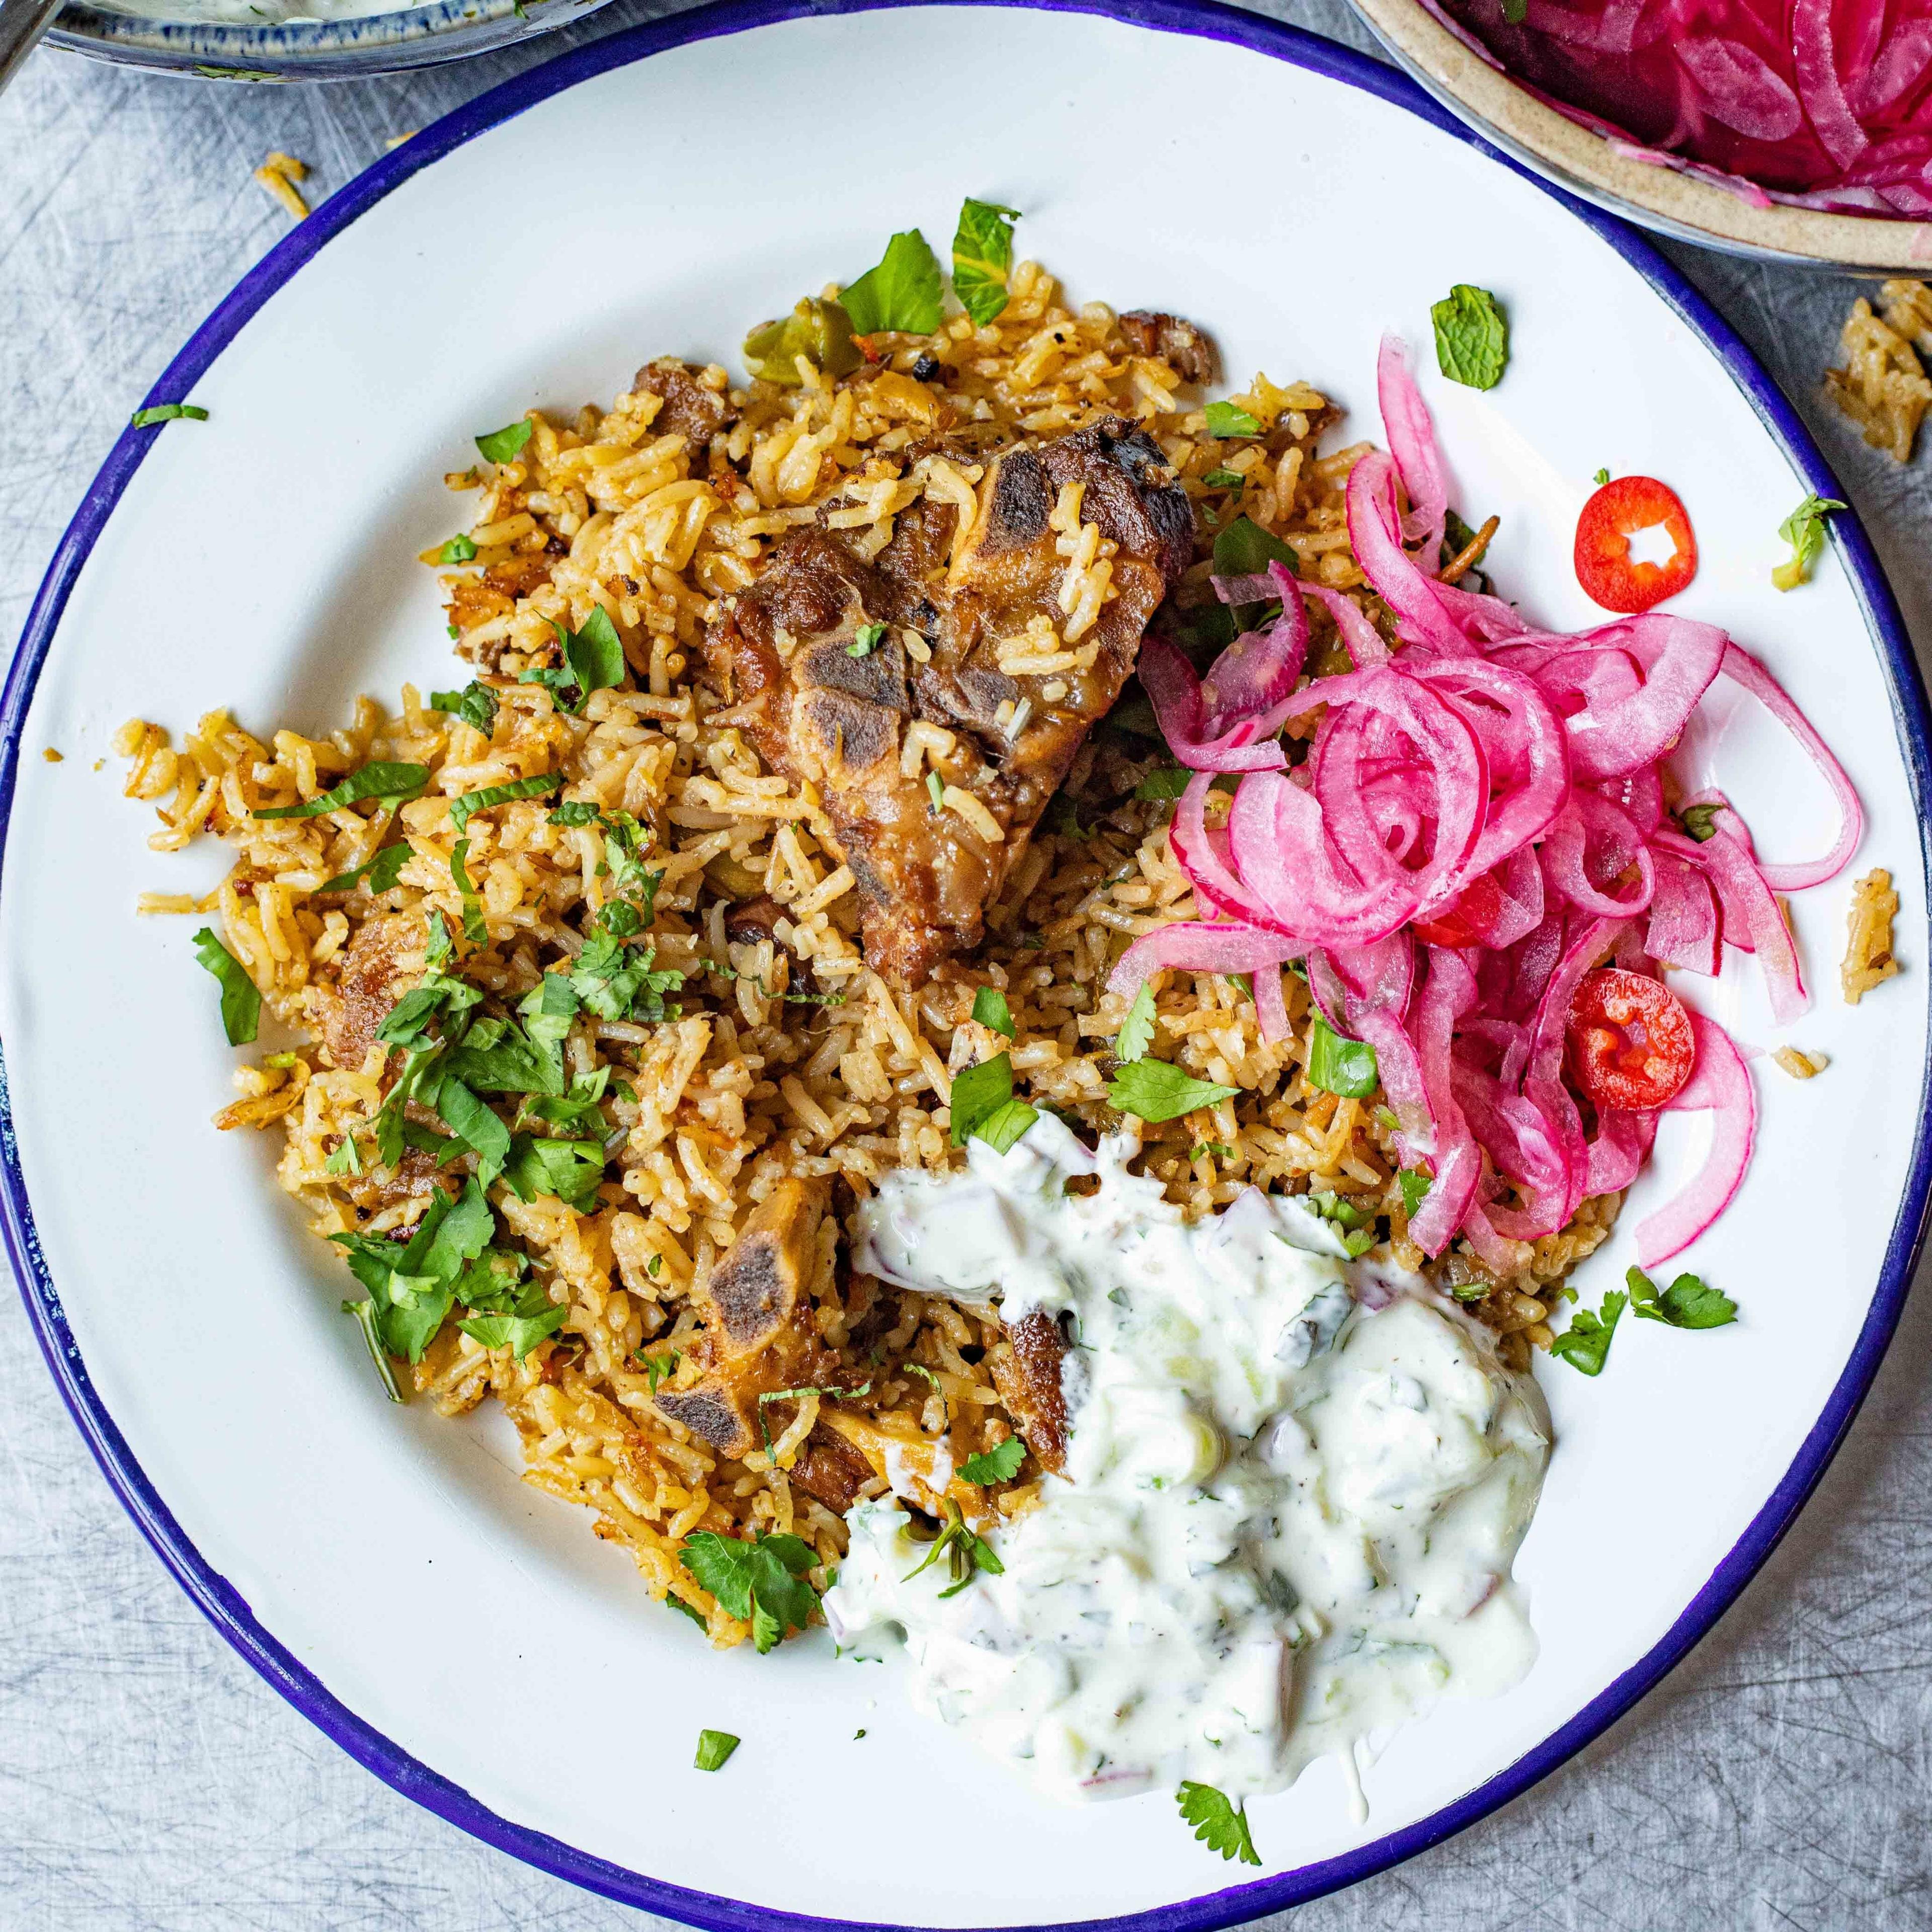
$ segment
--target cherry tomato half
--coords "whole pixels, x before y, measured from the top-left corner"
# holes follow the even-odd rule
[[[1592,600],[1607,610],[1622,614],[1641,613],[1686,588],[1696,575],[1698,560],[1695,536],[1683,504],[1674,491],[1655,478],[1639,476],[1618,476],[1597,490],[1585,505],[1576,526],[1574,558],[1577,580]],[[1636,562],[1631,555],[1630,540],[1640,532],[1660,526],[1676,548],[1665,562]]]
[[[1618,969],[1600,969],[1584,974],[1573,1000],[1567,1024],[1568,1060],[1572,1078],[1598,1106],[1646,1112],[1662,1108],[1682,1090],[1690,1076],[1695,1058],[1694,1036],[1687,1010],[1660,982],[1639,974]]]

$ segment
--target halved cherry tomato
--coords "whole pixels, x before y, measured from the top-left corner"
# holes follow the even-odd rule
[[[1670,488],[1652,477],[1630,476],[1617,478],[1598,489],[1586,503],[1578,520],[1574,544],[1574,568],[1580,584],[1591,599],[1605,609],[1624,614],[1642,612],[1686,588],[1696,574],[1698,559],[1695,537],[1682,501]],[[1640,532],[1660,525],[1676,548],[1665,562],[1637,562],[1630,555],[1630,539]]]
[[[1695,1058],[1694,1036],[1688,1012],[1672,994],[1658,980],[1620,969],[1600,969],[1583,975],[1571,1004],[1567,1024],[1568,1060],[1573,1078],[1598,1106],[1644,1112],[1662,1108],[1682,1090],[1690,1076]]]

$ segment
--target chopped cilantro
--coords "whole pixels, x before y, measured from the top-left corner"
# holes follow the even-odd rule
[[[1114,1048],[1115,1058],[1124,1065],[1144,1060],[1152,1041],[1156,1024],[1156,1006],[1150,985],[1144,981],[1137,990],[1117,1035]]]
[[[1242,487],[1245,479],[1240,472],[1224,467],[1217,467],[1204,474],[1202,481],[1206,487],[1219,489],[1236,488]]]
[[[1233,519],[1216,536],[1213,549],[1215,574],[1234,577],[1264,572],[1270,562],[1280,562],[1292,573],[1298,568],[1298,554],[1291,546],[1244,515]]]
[[[1190,1162],[1204,1157],[1216,1157],[1226,1160],[1232,1160],[1235,1156],[1235,1150],[1225,1143],[1204,1142],[1196,1143],[1190,1150],[1187,1157]]]
[[[1708,1286],[1697,1276],[1688,1273],[1678,1275],[1661,1293],[1644,1270],[1633,1266],[1626,1274],[1630,1310],[1634,1316],[1683,1329],[1710,1329],[1735,1323],[1738,1306],[1732,1299]]]
[[[1154,1059],[1142,1059],[1122,1066],[1107,1090],[1111,1103],[1122,1112],[1132,1114],[1148,1124],[1160,1124],[1234,1096],[1238,1089],[1198,1080],[1171,1064]]]
[[[1419,1169],[1404,1168],[1399,1172],[1397,1179],[1406,1212],[1412,1220],[1432,1186],[1432,1176]]]
[[[527,417],[496,430],[474,437],[475,442],[482,455],[493,464],[504,464],[513,460],[528,444],[533,431],[532,422]]]
[[[1460,384],[1482,390],[1493,388],[1501,380],[1510,356],[1507,319],[1496,297],[1487,290],[1469,284],[1454,284],[1448,296],[1432,305],[1431,310],[1438,364],[1443,376]]]
[[[886,627],[882,622],[862,625],[856,630],[853,641],[847,648],[847,654],[856,659],[867,656],[878,646],[885,635]]]
[[[470,818],[477,812],[510,802],[544,796],[564,783],[563,773],[552,772],[462,794],[450,802],[451,823],[459,835],[464,830]]]
[[[854,331],[862,336],[885,331],[929,335],[938,328],[943,317],[943,280],[938,262],[920,231],[916,229],[892,235],[880,262],[841,290],[841,302]]]
[[[1809,578],[1812,566],[1824,547],[1826,520],[1830,514],[1848,507],[1843,501],[1822,497],[1814,492],[1809,494],[1780,526],[1778,536],[1791,546],[1791,558],[1772,572],[1774,584],[1782,591],[1792,590]]]
[[[1036,1110],[1027,1102],[1016,1096],[1011,1097],[977,1123],[974,1130],[974,1137],[992,1146],[996,1152],[1006,1153],[1024,1136],[1038,1118]]]
[[[1017,1436],[1010,1437],[990,1450],[970,1456],[960,1466],[959,1473],[968,1481],[981,1486],[1010,1480],[1016,1475],[1025,1457],[1026,1445]]]
[[[953,1078],[950,1099],[952,1144],[963,1147],[973,1138],[986,1138],[998,1151],[1005,1152],[1026,1132],[1036,1117],[1034,1110],[1013,1095],[1010,1053],[1003,1052],[989,1060],[962,1070]]]
[[[402,868],[411,855],[412,848],[406,841],[384,848],[362,866],[329,879],[315,889],[316,894],[352,891],[358,882],[366,882],[370,892],[379,895],[395,887]]]
[[[527,1202],[545,1195],[553,1196],[580,1214],[593,1210],[603,1173],[604,1156],[601,1144],[518,1134],[512,1136],[503,1177],[520,1198]]]
[[[1374,1048],[1367,1042],[1348,1038],[1334,1031],[1318,1011],[1312,1018],[1309,1054],[1304,1075],[1309,1086],[1347,1098],[1366,1098],[1376,1090],[1378,1082],[1378,1070]]]
[[[1005,994],[997,988],[984,985],[976,992],[971,1016],[974,1022],[1004,1035],[1010,1040],[1015,1037],[1015,1026]]]
[[[708,1619],[693,1606],[668,1590],[664,1596],[659,1600],[668,1608],[676,1612],[690,1621],[708,1635],[710,1628]]]
[[[501,1173],[511,1147],[511,1132],[497,1114],[455,1076],[446,1073],[440,1083],[435,1106],[438,1116],[459,1140],[479,1156],[476,1180],[487,1188]]]
[[[952,1580],[950,1587],[938,1592],[941,1600],[960,1593],[979,1572],[1003,1575],[1004,1565],[991,1546],[965,1522],[958,1503],[948,1498],[946,1502],[948,1520],[929,1547],[926,1556],[902,1580],[910,1582],[946,1555]]]
[[[164,422],[178,419],[207,421],[209,412],[200,406],[187,404],[172,403],[146,407],[135,411],[130,419],[130,426],[138,428],[154,426]]]
[[[1623,1291],[1613,1290],[1606,1294],[1600,1314],[1580,1307],[1574,1313],[1568,1328],[1553,1339],[1550,1350],[1587,1376],[1599,1376],[1605,1366],[1616,1328],[1628,1298]]]
[[[1204,413],[1207,429],[1210,436],[1218,440],[1258,436],[1262,434],[1264,426],[1259,419],[1250,412],[1229,401],[1216,401],[1207,404]]]
[[[458,1320],[458,1328],[487,1349],[508,1348],[519,1360],[525,1360],[537,1344],[556,1334],[568,1311],[564,1306],[554,1304],[546,1312],[532,1316],[496,1314],[482,1316]]]
[[[662,1382],[669,1378],[674,1372],[682,1358],[680,1352],[673,1350],[657,1356],[640,1354],[637,1358],[649,1378],[650,1395],[654,1398]],[[654,1255],[651,1258],[655,1262],[660,1258]]]
[[[1258,1866],[1262,1863],[1253,1845],[1244,1804],[1235,1804],[1216,1787],[1193,1781],[1184,1781],[1177,1790],[1177,1800],[1184,1822],[1192,1828],[1194,1837],[1228,1862],[1238,1858],[1245,1864]]]
[[[359,1177],[363,1169],[353,1135],[344,1134],[335,1150],[330,1154],[324,1162],[324,1171],[332,1175],[346,1177]]]
[[[686,1536],[680,1556],[682,1566],[733,1618],[751,1622],[755,1646],[760,1654],[767,1654],[790,1629],[803,1630],[818,1606],[818,1592],[804,1579],[819,1561],[812,1546],[795,1535],[760,1533],[754,1540],[700,1531]]]
[[[430,694],[430,709],[455,715],[488,736],[493,732],[500,702],[492,688],[474,680],[460,692],[436,692]]]
[[[940,775],[935,772],[928,772],[926,776],[926,785],[931,802],[930,810],[936,815],[944,809],[944,785]]]
[[[226,1037],[231,1046],[250,1043],[256,1038],[261,1004],[260,994],[245,968],[208,927],[202,927],[193,935],[198,962],[218,980],[220,988],[220,1010]]]
[[[1191,770],[1177,764],[1154,767],[1136,785],[1133,796],[1138,800],[1150,802],[1174,800],[1181,797],[1194,776]]]
[[[444,565],[459,564],[472,560],[477,554],[477,546],[467,534],[458,533],[446,541],[439,550],[437,561]]]
[[[1607,467],[1600,467],[1593,476],[1593,482],[1599,488],[1606,485],[1611,481],[1611,475]]]
[[[695,1768],[706,1772],[716,1772],[722,1767],[740,1744],[740,1739],[733,1734],[712,1729],[700,1730],[694,1762]]]
[[[952,283],[956,293],[974,325],[982,327],[995,320],[1006,307],[1012,245],[1012,223],[1020,218],[1018,210],[968,197],[963,202],[952,248]]]
[[[376,762],[365,765],[329,790],[302,804],[256,809],[250,814],[259,821],[312,818],[374,797],[391,804],[419,794],[427,784],[430,773],[426,766],[406,762]]]
[[[564,669],[530,667],[519,674],[519,682],[542,684],[550,690],[560,707],[573,714],[580,712],[590,693],[618,685],[626,673],[622,644],[608,611],[598,605],[580,628],[574,632],[553,620],[551,625],[566,661]]]

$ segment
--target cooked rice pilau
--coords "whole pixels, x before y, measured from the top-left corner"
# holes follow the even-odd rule
[[[653,1383],[688,1384],[709,1271],[782,1177],[836,1176],[811,1289],[817,1331],[867,1390],[836,1402],[839,1430],[867,1455],[879,1493],[889,1447],[922,1480],[1015,1432],[992,1382],[999,1324],[849,1271],[838,1226],[890,1168],[950,1166],[950,1075],[1008,1044],[970,1017],[977,986],[1002,988],[1012,1009],[1016,1090],[1093,1130],[1119,1126],[1105,1094],[1124,1003],[1103,986],[1130,938],[1194,909],[1167,843],[1170,804],[1132,794],[1162,754],[1148,740],[1102,727],[989,911],[986,945],[910,994],[869,972],[857,946],[858,897],[814,788],[767,771],[696,674],[704,622],[788,530],[820,520],[868,557],[923,492],[973,507],[981,468],[918,447],[963,420],[1043,436],[1124,415],[1150,431],[1209,518],[1242,513],[1294,545],[1304,574],[1357,591],[1340,492],[1364,443],[1317,454],[1335,412],[1313,388],[1258,377],[1238,400],[1270,434],[1215,441],[1170,362],[1137,352],[1104,304],[1067,308],[1051,277],[1023,263],[995,323],[955,319],[932,338],[872,338],[884,359],[838,381],[730,392],[737,419],[706,446],[652,431],[662,399],[642,389],[561,424],[541,417],[514,460],[448,477],[452,490],[481,489],[471,566],[445,579],[460,652],[493,688],[499,706],[488,732],[405,688],[394,716],[364,698],[346,727],[314,739],[282,729],[266,744],[216,711],[178,748],[153,724],[124,727],[128,794],[156,805],[164,851],[209,831],[236,849],[235,869],[208,898],[149,894],[147,911],[215,911],[274,1018],[312,1042],[346,949],[369,920],[402,911],[464,930],[448,801],[476,790],[554,771],[562,790],[478,812],[462,830],[488,940],[456,969],[486,993],[514,1000],[579,952],[616,864],[602,825],[554,823],[560,800],[632,814],[658,886],[649,936],[658,966],[686,976],[660,1023],[575,1018],[565,1049],[574,1074],[611,1069],[599,1109],[608,1160],[594,1212],[494,1186],[492,1201],[563,1319],[522,1361],[446,1324],[410,1376],[416,1394],[455,1415],[494,1396],[516,1423],[535,1486],[595,1510],[598,1533],[625,1544],[656,1596],[676,1598],[724,1646],[749,1634],[678,1562],[682,1540],[696,1530],[793,1532],[831,1567],[844,1552],[843,1521],[788,1479],[821,1412],[818,1393],[771,1406],[769,1447],[730,1460],[653,1406]],[[1246,1186],[1330,1193],[1414,1267],[1391,1137],[1378,1105],[1310,1088],[1301,1078],[1310,1010],[1300,979],[1286,976],[1291,1037],[1264,1044],[1247,987],[1219,976],[1171,971],[1159,977],[1156,1052],[1238,1096],[1146,1131],[1143,1165],[1191,1214],[1219,1208]],[[243,1066],[220,1127],[281,1126],[281,1184],[311,1208],[317,1233],[382,1235],[418,1220],[428,1173],[330,1172],[347,1136],[366,1166],[387,1048],[340,1067],[317,1042]],[[1606,1237],[1621,1197],[1588,1200],[1570,1228],[1521,1250],[1519,1272],[1500,1282],[1460,1246],[1435,1270],[1498,1330],[1515,1366],[1546,1342],[1553,1285]],[[615,622],[637,688],[598,690],[574,717],[517,674],[555,659],[555,621],[576,631],[600,608]],[[428,789],[406,802],[264,822],[251,811],[309,800],[376,759],[428,766]],[[412,853],[392,890],[317,894],[400,833]],[[1009,1484],[951,1492],[970,1512],[1024,1509],[1040,1473],[1030,1459]],[[778,903],[767,932],[727,927],[728,909],[761,893]],[[1205,547],[1177,601],[1210,598]],[[1315,667],[1346,663],[1318,614]]]

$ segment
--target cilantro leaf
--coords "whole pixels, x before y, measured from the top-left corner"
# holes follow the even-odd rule
[[[462,794],[450,802],[451,824],[460,835],[476,812],[516,800],[541,796],[559,788],[564,782],[563,773],[552,772]]]
[[[356,1316],[371,1359],[377,1371],[388,1400],[400,1403],[403,1400],[377,1327],[375,1305],[372,1298],[356,1301],[344,1299],[340,1305],[342,1312]]]
[[[1153,1040],[1156,1022],[1156,1006],[1150,985],[1144,980],[1137,990],[1115,1039],[1114,1050],[1116,1058],[1124,1065],[1144,1061]]]
[[[958,1504],[949,1498],[946,1504],[948,1520],[938,1537],[929,1545],[927,1555],[903,1580],[909,1582],[937,1563],[943,1556],[947,1558],[951,1586],[938,1593],[942,1601],[960,1593],[980,1572],[1004,1575],[1004,1564],[990,1545],[966,1523]]]
[[[479,1156],[476,1180],[486,1187],[502,1172],[512,1144],[509,1130],[496,1113],[454,1074],[446,1074],[440,1083],[435,1105],[436,1113],[456,1136]]]
[[[940,266],[920,231],[916,229],[893,235],[880,262],[841,290],[841,302],[855,332],[862,335],[883,331],[930,335],[939,328],[943,316],[943,288]]]
[[[1628,1298],[1624,1291],[1613,1290],[1606,1293],[1600,1315],[1581,1307],[1576,1310],[1566,1330],[1554,1337],[1550,1351],[1587,1376],[1594,1377],[1601,1372],[1606,1364],[1613,1335]]]
[[[1210,436],[1218,440],[1258,436],[1263,434],[1264,426],[1256,416],[1232,403],[1223,400],[1208,403],[1204,410],[1205,425]]]
[[[1772,570],[1772,580],[1782,592],[1791,590],[1808,579],[1812,566],[1824,548],[1826,519],[1831,513],[1849,507],[1841,500],[1822,498],[1814,492],[1809,494],[1780,526],[1778,536],[1792,547],[1790,560]]]
[[[1188,768],[1177,764],[1156,767],[1138,783],[1133,795],[1137,800],[1151,802],[1176,800],[1184,794],[1194,774]]]
[[[700,1730],[694,1763],[695,1768],[706,1772],[716,1772],[727,1762],[742,1741],[733,1734],[712,1729]]]
[[[1238,1858],[1244,1863],[1258,1866],[1262,1863],[1254,1847],[1244,1803],[1237,1806],[1216,1787],[1196,1782],[1183,1781],[1175,1795],[1184,1822],[1193,1828],[1193,1836],[1227,1861]]]
[[[769,1652],[789,1629],[805,1630],[819,1604],[818,1593],[804,1579],[818,1560],[811,1546],[796,1536],[760,1532],[754,1541],[700,1531],[686,1537],[680,1562],[732,1617],[752,1623],[755,1645],[760,1654]]]
[[[472,561],[477,554],[477,546],[467,534],[458,533],[446,541],[439,550],[437,561],[444,565],[459,564]]]
[[[178,419],[206,421],[209,412],[204,408],[188,404],[172,403],[136,410],[130,418],[130,426],[137,428],[151,427],[167,421]]]
[[[492,463],[501,464],[512,461],[527,445],[533,432],[533,423],[526,417],[496,430],[475,436],[474,440],[481,454]]]
[[[1234,1096],[1238,1090],[1196,1079],[1170,1063],[1153,1059],[1143,1059],[1122,1066],[1107,1090],[1110,1102],[1122,1112],[1132,1114],[1148,1124],[1159,1124]]]
[[[1313,1016],[1304,1077],[1309,1086],[1347,1098],[1366,1098],[1374,1092],[1378,1083],[1378,1067],[1373,1046],[1336,1034],[1318,1012]]]
[[[985,985],[976,990],[971,1016],[975,1022],[1004,1035],[1010,1040],[1015,1037],[1015,1027],[1005,994],[997,988]]]
[[[458,1328],[488,1349],[508,1348],[519,1360],[524,1360],[539,1342],[554,1334],[569,1311],[565,1306],[553,1305],[543,1312],[533,1316],[489,1314],[458,1320]]]
[[[661,1382],[674,1372],[682,1358],[680,1352],[672,1350],[659,1357],[640,1354],[636,1358],[644,1370],[649,1379],[650,1394],[655,1397]]]
[[[1660,1294],[1652,1279],[1641,1269],[1633,1266],[1626,1274],[1630,1310],[1634,1316],[1682,1329],[1710,1329],[1735,1323],[1738,1316],[1736,1302],[1689,1272],[1678,1275]]]
[[[1508,320],[1496,297],[1487,290],[1469,284],[1454,284],[1449,296],[1431,308],[1438,366],[1443,376],[1460,384],[1482,390],[1493,388],[1501,380],[1510,356]]]
[[[1298,569],[1298,554],[1291,546],[1244,514],[1231,520],[1216,536],[1214,546],[1214,574],[1222,576],[1256,575],[1265,571],[1270,562],[1279,562],[1292,573]]]
[[[594,1210],[604,1162],[600,1143],[518,1134],[512,1136],[503,1177],[520,1199],[529,1202],[543,1195],[551,1196],[580,1214]]]
[[[1017,1474],[1024,1459],[1027,1447],[1019,1437],[1012,1436],[990,1450],[970,1456],[961,1464],[959,1472],[968,1481],[982,1486],[1010,1480]]]
[[[853,642],[847,648],[847,654],[852,658],[859,658],[868,656],[878,646],[885,635],[886,627],[884,622],[872,622],[860,626],[855,633]]]
[[[1020,216],[1018,210],[968,197],[963,202],[952,248],[952,281],[956,293],[975,326],[983,326],[994,320],[1007,305],[1009,278],[1012,262],[1012,224]]]
[[[992,1146],[998,1153],[1006,1153],[1023,1137],[1038,1119],[1038,1112],[1026,1102],[1012,1096],[974,1126],[972,1136]]]
[[[202,927],[193,935],[198,962],[216,978],[220,985],[220,1014],[226,1036],[231,1046],[250,1043],[256,1038],[262,997],[245,968],[208,927]]]
[[[1012,1062],[1010,1053],[1003,1052],[989,1060],[961,1070],[952,1079],[950,1100],[952,1145],[962,1147],[1013,1098]]]
[[[369,860],[347,872],[334,877],[314,889],[316,895],[352,891],[358,882],[366,881],[370,892],[379,895],[393,889],[398,884],[401,868],[411,856],[412,848],[406,841],[384,848]]]
[[[1244,485],[1244,478],[1241,472],[1225,467],[1218,467],[1206,472],[1201,478],[1204,486],[1210,488],[1220,489],[1240,488]]]
[[[540,1003],[553,997],[550,982],[554,980],[566,998],[571,998],[567,985],[554,974],[549,974],[519,1006],[527,1017],[524,1026],[494,1016],[478,1020],[452,1049],[445,1064],[449,1074],[477,1091],[558,1096],[567,1090],[560,1042],[569,1024],[568,1016],[544,1016]]]
[[[258,821],[313,818],[374,797],[394,802],[416,795],[425,788],[430,775],[428,766],[409,762],[377,762],[367,764],[332,789],[302,804],[254,810],[250,815]]]
[[[463,1273],[466,1265],[484,1251],[495,1232],[495,1219],[484,1191],[487,1183],[472,1177],[456,1203],[440,1214],[421,1255],[408,1256],[412,1269],[452,1282]]]
[[[1405,1168],[1399,1171],[1397,1178],[1406,1214],[1412,1220],[1432,1186],[1432,1176],[1419,1169]]]

